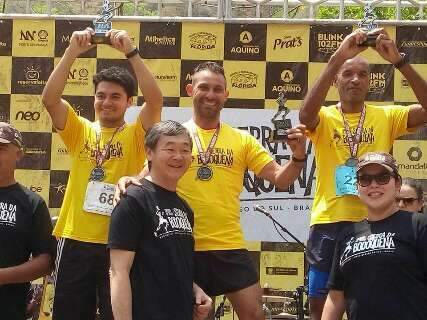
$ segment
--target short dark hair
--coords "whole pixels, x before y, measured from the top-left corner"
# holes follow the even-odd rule
[[[95,93],[99,83],[103,81],[116,83],[124,89],[126,93],[128,98],[136,95],[137,93],[136,83],[134,78],[129,71],[123,68],[115,66],[111,66],[111,67],[104,69],[97,73],[93,77],[93,82],[95,86]]]
[[[158,142],[161,136],[177,136],[182,134],[187,136],[190,144],[191,149],[193,145],[193,141],[189,132],[183,125],[176,121],[170,120],[162,121],[155,124],[149,129],[147,131],[145,139],[145,148],[148,148],[152,150],[156,148]],[[151,170],[151,164],[148,160],[148,166]]]
[[[408,177],[406,177],[402,179],[402,185],[407,185],[413,189],[415,190],[417,197],[418,200],[423,200],[424,195],[423,194],[423,188],[420,182],[419,182],[415,179]]]
[[[211,61],[207,61],[199,64],[194,68],[192,75],[193,75],[196,73],[206,70],[208,70],[216,74],[219,74],[223,76],[226,81],[226,79],[224,69],[221,65],[216,62]]]

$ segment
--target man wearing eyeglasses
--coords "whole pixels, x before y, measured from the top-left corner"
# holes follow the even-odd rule
[[[393,65],[407,80],[420,103],[408,106],[377,106],[365,104],[365,99],[369,89],[370,75],[368,62],[358,55],[368,47],[362,45],[367,38],[366,31],[358,29],[346,37],[331,58],[323,71],[305,98],[300,111],[300,120],[309,130],[309,137],[315,146],[316,168],[316,191],[312,208],[310,233],[308,243],[307,255],[309,263],[309,299],[312,319],[320,319],[328,290],[326,286],[331,266],[336,237],[343,227],[353,222],[359,221],[366,217],[366,207],[359,201],[356,185],[356,165],[358,156],[370,151],[389,152],[396,138],[407,133],[409,128],[415,128],[427,122],[427,83],[408,62],[408,57],[399,51],[384,29],[377,29],[371,32],[377,36],[375,49],[381,57]],[[336,105],[328,107],[322,106],[332,84],[338,89],[340,100]]]

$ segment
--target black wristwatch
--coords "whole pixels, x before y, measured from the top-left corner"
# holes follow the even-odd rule
[[[407,54],[405,53],[399,53],[401,57],[401,60],[395,64],[394,65],[395,68],[398,69],[405,65],[409,62],[409,58]]]
[[[127,59],[131,58],[136,55],[139,54],[139,50],[136,46],[135,49],[134,49],[125,55]]]

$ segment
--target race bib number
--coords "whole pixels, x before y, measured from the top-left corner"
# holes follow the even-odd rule
[[[349,195],[358,195],[357,187],[356,174],[356,167],[352,165],[352,167],[343,165],[337,167],[335,172],[336,190],[336,196]]]
[[[114,195],[114,184],[110,184],[97,181],[90,181],[87,187],[85,199],[83,209],[88,212],[97,214],[106,215],[110,216],[112,211],[114,207],[113,203]]]

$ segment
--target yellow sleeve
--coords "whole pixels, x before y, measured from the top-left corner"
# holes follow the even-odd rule
[[[256,174],[257,174],[269,163],[274,160],[272,156],[269,153],[261,144],[257,139],[248,133],[244,133],[243,141],[245,142],[246,159],[247,167]]]
[[[74,153],[81,140],[81,138],[84,133],[84,123],[85,119],[78,116],[75,112],[71,105],[67,102],[68,111],[65,128],[62,130],[57,130],[57,131],[67,148],[71,155]]]
[[[312,130],[307,130],[306,132],[306,136],[315,144],[317,144],[317,142],[325,125],[325,119],[327,119],[326,114],[326,108],[328,107],[322,106],[319,112],[319,122],[316,127]]]
[[[416,130],[415,128],[408,129],[407,125],[410,106],[397,106],[393,106],[385,107],[385,110],[390,122],[392,123],[392,136],[393,140],[397,138],[402,135],[407,134]]]
[[[141,115],[138,115],[135,125],[135,132],[134,139],[136,139],[136,145],[138,150],[144,150],[145,139],[146,133],[145,129],[143,127],[141,119]]]

